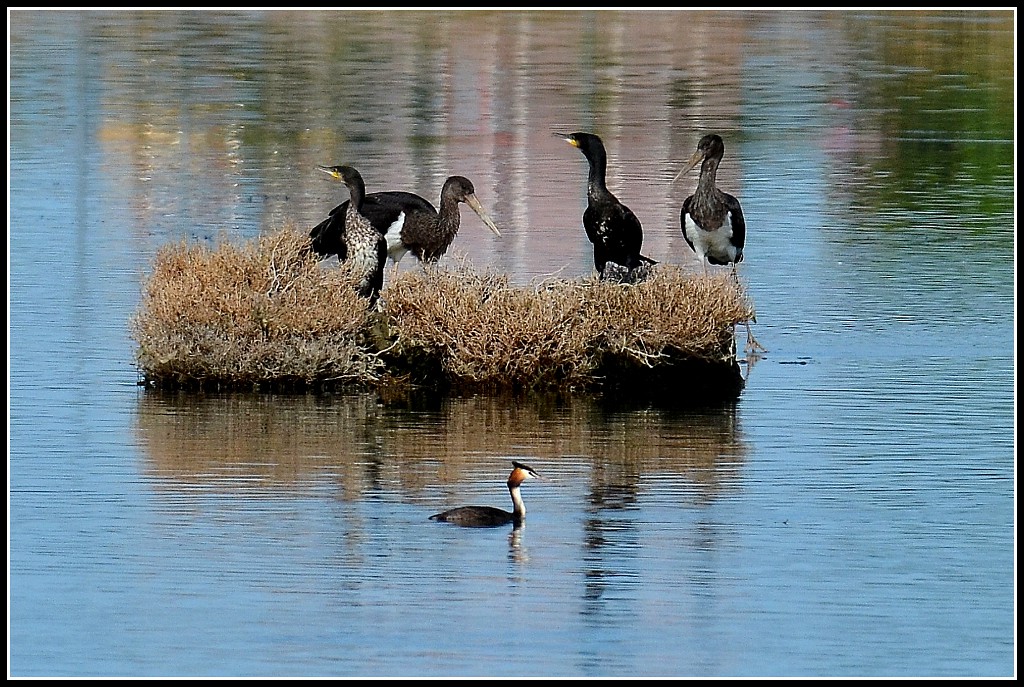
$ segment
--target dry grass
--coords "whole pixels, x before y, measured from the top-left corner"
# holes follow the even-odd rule
[[[398,381],[464,390],[589,390],[617,379],[674,370],[682,363],[732,371],[735,361],[733,326],[753,318],[753,309],[736,280],[724,269],[711,276],[686,274],[672,265],[659,265],[649,279],[638,285],[609,284],[592,279],[550,280],[525,287],[512,285],[506,275],[478,271],[465,264],[389,273],[378,312],[370,312],[355,292],[355,282],[341,269],[325,269],[302,255],[305,234],[288,228],[240,247],[224,244],[215,248],[177,244],[160,251],[132,327],[139,369],[149,384],[165,387],[196,386],[230,388],[356,385],[370,387]]]
[[[145,286],[141,307],[130,326],[137,345],[137,364],[148,382],[160,386],[207,386],[233,388],[349,383],[364,384],[378,379],[383,370],[379,357],[359,344],[370,317],[365,304],[355,293],[355,280],[344,270],[321,270],[313,258],[301,255],[307,237],[294,231],[281,231],[240,247],[225,243],[214,248],[201,245],[175,244],[161,250],[154,261],[153,272]]]
[[[590,388],[607,375],[634,369],[652,369],[668,362],[684,359],[715,363],[731,362],[734,357],[732,326],[752,318],[752,309],[734,279],[727,273],[710,277],[686,275],[673,266],[664,265],[655,270],[651,278],[637,285],[607,283],[592,279],[547,281],[528,289],[511,285],[506,275],[482,274],[464,266],[452,271],[434,269],[401,274],[384,291],[384,310],[397,337],[398,357],[421,358],[437,361],[445,378],[458,387],[524,390],[560,388],[569,390]]]

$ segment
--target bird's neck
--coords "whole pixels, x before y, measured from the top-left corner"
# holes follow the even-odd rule
[[[361,181],[357,181],[349,185],[350,201],[350,205],[357,210],[361,210],[361,208],[365,194],[365,185]]]
[[[520,487],[518,486],[509,485],[509,489],[513,504],[513,518],[516,520],[521,520],[525,517],[526,511],[525,505],[520,492]]]
[[[460,211],[458,205],[458,201],[453,198],[443,196],[440,200],[438,218],[438,232],[447,238],[454,238],[458,231],[460,226]]]
[[[716,179],[719,160],[715,158],[708,158],[703,161],[698,182],[698,195],[710,197],[714,195],[716,191]]]
[[[611,195],[606,186],[606,160],[597,159],[590,161],[588,180],[588,196],[595,199],[605,198]]]

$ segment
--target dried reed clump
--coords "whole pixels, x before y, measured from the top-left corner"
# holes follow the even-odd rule
[[[432,268],[400,274],[385,290],[384,310],[397,337],[395,355],[409,359],[433,361],[447,381],[457,387],[539,388],[560,386],[569,389],[584,385],[591,368],[585,351],[589,343],[579,325],[581,301],[570,297],[548,298],[544,291],[512,287],[506,276],[478,273],[464,266],[454,271]]]
[[[320,266],[307,252],[308,238],[296,229],[285,229],[241,246],[170,245],[158,253],[131,328],[137,347],[137,364],[148,384],[166,388],[294,388],[352,386],[383,388],[398,381],[462,391],[586,390],[612,387],[623,380],[643,389],[682,382],[694,387],[693,364],[709,371],[712,387],[736,367],[733,326],[753,319],[753,310],[735,277],[724,271],[711,276],[686,274],[672,265],[659,265],[647,280],[636,285],[607,283],[595,279],[549,280],[524,287],[511,285],[507,276],[477,271],[463,262],[451,268],[432,266],[390,274],[381,296],[380,311],[370,310],[356,292],[356,282],[345,269]]]
[[[292,230],[283,230],[239,247],[224,243],[215,248],[181,243],[163,248],[158,254],[144,290],[141,306],[130,327],[137,345],[137,365],[148,382],[157,386],[243,388],[265,385],[314,385],[326,382],[363,384],[378,379],[382,361],[360,343],[370,315],[363,300],[356,295],[355,280],[344,270],[319,268],[316,259],[305,254],[306,235]]]
[[[734,361],[733,326],[753,318],[752,308],[735,279],[728,273],[709,277],[683,274],[678,268],[666,265],[657,268],[649,279],[637,285],[607,283],[592,279],[547,281],[530,288],[513,287],[504,275],[480,274],[465,266],[451,272],[433,269],[399,275],[384,292],[384,310],[397,337],[395,352],[399,358],[433,360],[448,383],[460,388],[521,390],[590,388],[600,385],[605,377],[630,374],[684,361],[717,364]]]

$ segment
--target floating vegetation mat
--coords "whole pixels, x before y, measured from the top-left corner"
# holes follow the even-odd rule
[[[141,305],[130,325],[143,384],[166,389],[271,390],[420,387],[456,392],[589,391],[626,390],[653,394],[708,394],[709,389],[734,398],[741,388],[733,327],[754,319],[753,307],[730,272],[718,269],[711,275],[687,273],[672,265],[658,265],[646,281],[635,285],[605,283],[593,278],[544,280],[527,286],[513,285],[506,275],[477,270],[463,261],[396,272],[389,266],[378,310],[369,310],[343,266],[324,266],[304,251],[308,239],[304,233],[287,228],[243,245],[172,244],[159,251],[144,287]]]

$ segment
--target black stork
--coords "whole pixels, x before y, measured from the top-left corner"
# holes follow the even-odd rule
[[[599,136],[582,131],[569,134],[559,133],[554,134],[582,152],[589,164],[589,170],[587,191],[588,205],[583,215],[583,224],[589,239],[594,247],[594,263],[603,280],[636,282],[642,280],[656,262],[642,255],[643,232],[641,223],[634,213],[608,190],[606,182],[607,154],[603,143]]]
[[[459,203],[466,203],[496,236],[502,235],[477,198],[472,181],[462,176],[451,176],[443,183],[438,212],[429,201],[413,193],[402,191],[374,192],[365,197],[360,211],[386,239],[388,256],[396,263],[409,251],[422,262],[436,262],[448,250],[460,227]],[[333,209],[327,218],[310,231],[311,249],[322,257],[337,255],[344,260],[347,201]],[[333,174],[332,168],[320,166],[322,170]]]
[[[684,239],[704,266],[706,272],[708,263],[716,265],[733,265],[734,270],[737,263],[742,262],[746,228],[740,203],[735,197],[718,189],[716,182],[717,171],[724,154],[724,142],[718,134],[708,134],[700,140],[695,151],[684,168],[672,179],[673,183],[700,163],[701,169],[697,187],[694,193],[685,199],[680,212],[680,224]]]
[[[723,139],[718,134],[708,134],[701,138],[694,152],[683,169],[673,178],[673,182],[700,164],[701,168],[696,190],[684,200],[680,213],[680,224],[684,239],[697,256],[707,274],[708,263],[715,265],[732,265],[733,274],[736,278],[737,264],[743,260],[746,229],[742,208],[737,198],[719,189],[716,182],[717,172],[725,151]],[[751,352],[765,350],[754,338],[748,321],[746,325],[748,335],[747,350]]]

